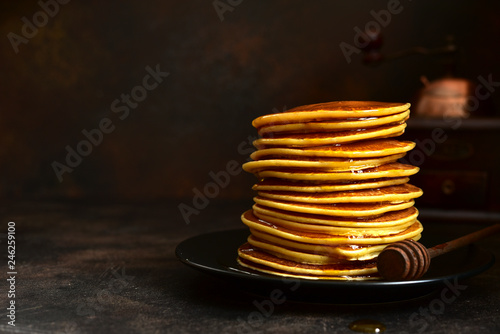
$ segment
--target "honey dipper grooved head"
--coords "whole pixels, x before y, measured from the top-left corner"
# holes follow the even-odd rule
[[[395,243],[388,246],[379,254],[377,261],[377,267],[380,275],[386,279],[391,281],[404,280],[413,280],[419,278],[428,270],[430,263],[430,257],[426,248],[421,244],[412,240],[403,240],[405,241]]]

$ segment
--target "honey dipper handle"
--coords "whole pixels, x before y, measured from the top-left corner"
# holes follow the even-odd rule
[[[500,232],[500,224],[496,224],[480,230],[466,235],[448,242],[438,245],[428,249],[429,255],[431,258],[451,251],[467,245],[494,234]]]

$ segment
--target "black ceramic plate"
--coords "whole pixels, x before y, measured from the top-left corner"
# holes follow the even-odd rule
[[[227,280],[239,287],[264,296],[269,296],[273,293],[286,296],[287,300],[334,303],[373,303],[390,302],[411,299],[427,295],[441,289],[460,289],[463,280],[480,273],[491,267],[495,261],[492,253],[473,245],[445,254],[433,259],[429,270],[420,280],[392,282],[386,281],[341,281],[283,278],[261,273],[239,266],[236,260],[238,247],[245,242],[249,234],[248,229],[239,229],[215,232],[193,237],[182,242],[176,247],[176,255],[184,263],[191,267]]]

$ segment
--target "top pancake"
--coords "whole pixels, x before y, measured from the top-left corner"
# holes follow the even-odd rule
[[[396,114],[403,112],[409,109],[410,103],[392,103],[369,101],[336,101],[334,102],[320,103],[296,107],[285,112],[266,115],[256,118],[252,123],[255,128],[259,128],[266,126],[278,124],[297,123],[303,122],[322,121],[334,119],[345,118],[377,117]]]

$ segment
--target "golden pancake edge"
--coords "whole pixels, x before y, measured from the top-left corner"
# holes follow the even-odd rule
[[[285,112],[267,115],[256,118],[252,123],[255,128],[259,128],[263,126],[274,124],[294,123],[324,120],[340,118],[361,117],[376,117],[397,114],[407,110],[411,107],[409,103],[390,103],[370,101],[335,101],[332,102],[312,104],[298,107],[291,109]]]
[[[395,124],[403,122],[408,119],[410,112],[409,110],[397,114],[379,117],[366,117],[343,119],[339,119],[324,121],[293,123],[286,123],[282,124],[265,126],[258,128],[258,132],[261,136],[265,136],[269,134],[286,133],[324,132],[362,128],[368,128],[380,126],[388,124]]]

